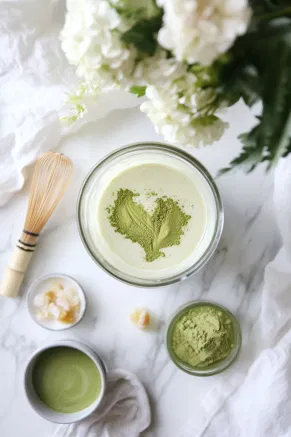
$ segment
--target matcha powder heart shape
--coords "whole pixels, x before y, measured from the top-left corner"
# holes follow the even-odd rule
[[[134,243],[138,243],[145,251],[145,261],[151,262],[166,254],[160,249],[180,244],[182,235],[184,234],[184,229],[187,225],[191,216],[184,213],[177,201],[167,197],[159,198],[155,200],[156,206],[152,215],[147,212],[142,204],[135,202],[134,198],[140,195],[128,189],[120,189],[117,194],[117,198],[112,206],[107,208],[109,215],[109,220],[115,231],[123,235]]]

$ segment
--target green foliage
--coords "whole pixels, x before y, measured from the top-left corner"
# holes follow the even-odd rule
[[[138,21],[142,19],[150,19],[160,14],[160,10],[157,6],[155,0],[120,0],[117,2],[111,3],[111,6],[116,9],[118,13],[128,20],[130,20],[133,24]]]
[[[157,48],[157,44],[156,35],[161,26],[162,22],[162,14],[149,19],[142,19],[135,23],[129,30],[122,34],[121,39],[125,42],[129,44],[133,44],[139,52],[152,56],[155,52]]]
[[[116,3],[111,3],[111,6],[116,9],[119,14],[123,16],[130,28],[121,35],[121,39],[128,44],[133,44],[139,52],[143,54],[152,55],[155,53],[157,46],[156,35],[162,24],[162,11],[156,4],[155,0],[120,0]]]
[[[85,101],[86,96],[97,97],[100,91],[99,87],[94,85],[89,85],[84,82],[79,84],[79,86],[74,91],[70,93],[66,93],[67,95],[67,99],[66,101],[69,106],[69,114],[65,116],[61,117],[61,120],[69,124],[73,124],[74,123],[85,115],[87,111],[87,107]]]
[[[143,97],[145,94],[146,90],[146,86],[131,86],[130,88],[130,92],[133,94],[137,95],[139,97]]]
[[[259,125],[256,125],[249,133],[241,134],[239,137],[243,144],[243,148],[241,154],[237,157],[231,161],[230,166],[219,171],[219,175],[226,173],[235,167],[242,166],[247,172],[251,172],[263,159],[263,151],[257,147],[258,136],[259,132]]]
[[[263,105],[262,114],[257,125],[253,130],[240,136],[243,143],[243,149],[241,155],[232,161],[227,169],[223,169],[222,173],[236,166],[244,166],[247,171],[251,171],[261,162],[268,162],[268,168],[276,164],[279,158],[291,152],[291,9],[282,7],[283,2],[252,0],[256,11],[260,9],[265,15],[254,15],[252,24],[248,33],[237,39],[234,45],[228,54],[229,58],[228,62],[217,62],[214,66],[217,72],[219,86],[217,88],[219,98],[226,101],[228,105],[234,104],[241,96],[247,105],[252,106],[256,101],[261,100]]]
[[[258,15],[261,19],[260,15],[262,14],[266,14],[270,13],[279,12],[283,9],[284,9],[289,5],[290,7],[290,0],[249,0],[250,5],[254,11],[254,15],[255,19]]]

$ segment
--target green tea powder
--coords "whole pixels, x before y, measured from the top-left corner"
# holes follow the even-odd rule
[[[115,231],[123,235],[134,243],[138,243],[145,251],[145,261],[150,262],[166,255],[161,249],[180,244],[182,235],[184,234],[184,229],[191,217],[183,212],[177,201],[167,197],[159,198],[155,200],[155,208],[152,214],[148,213],[142,204],[134,200],[140,195],[128,189],[120,189],[117,194],[117,197],[113,205],[108,209],[109,213],[109,220]]]
[[[234,346],[234,330],[232,321],[227,314],[214,307],[205,305],[204,306],[194,307],[190,309],[176,322],[172,332],[172,350],[178,358],[187,364],[193,367],[204,368],[227,357],[230,353]]]

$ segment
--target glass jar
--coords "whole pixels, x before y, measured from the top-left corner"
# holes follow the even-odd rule
[[[178,148],[158,143],[138,143],[117,150],[106,157],[92,169],[86,178],[81,189],[77,206],[77,216],[79,232],[85,247],[95,262],[105,271],[115,277],[131,285],[146,287],[156,287],[174,283],[183,280],[199,270],[209,260],[216,248],[220,239],[223,227],[223,208],[218,190],[211,176],[201,163],[189,154]],[[98,227],[97,220],[97,204],[104,190],[117,175],[131,166],[146,164],[161,163],[179,167],[184,174],[190,177],[195,177],[202,188],[207,213],[211,219],[208,224],[207,242],[199,248],[196,259],[184,268],[180,266],[176,269],[159,276],[159,272],[153,277],[145,271],[138,274],[127,271],[124,261],[124,268],[119,266],[114,260],[114,256],[108,256],[102,245],[102,235],[100,231],[96,239],[97,231],[93,226]],[[95,221],[94,226],[91,220]]]
[[[175,365],[183,371],[189,374],[197,376],[209,376],[217,374],[228,368],[235,360],[238,356],[241,346],[242,341],[240,325],[234,315],[224,307],[216,303],[204,301],[192,301],[179,308],[172,316],[169,321],[166,331],[166,339],[165,339],[168,355]],[[172,337],[174,328],[177,322],[192,308],[202,307],[204,306],[213,307],[226,315],[231,320],[233,331],[233,336],[234,345],[230,352],[226,357],[219,361],[215,362],[204,368],[200,367],[193,367],[179,358],[175,353],[172,346]]]

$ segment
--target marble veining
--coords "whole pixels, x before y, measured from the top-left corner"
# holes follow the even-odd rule
[[[84,146],[81,150],[75,146],[74,137],[69,137],[60,146],[61,150],[72,158],[76,167],[74,180],[66,196],[44,231],[23,288],[22,296],[14,300],[0,298],[0,437],[17,437],[20,433],[22,437],[52,436],[55,426],[37,416],[27,404],[23,390],[23,371],[25,362],[35,349],[45,342],[62,338],[78,338],[88,342],[98,349],[110,367],[120,366],[136,372],[147,388],[153,409],[153,424],[143,437],[175,437],[192,414],[198,415],[206,393],[217,384],[218,378],[197,378],[182,373],[168,359],[164,344],[164,333],[168,318],[179,306],[193,299],[207,299],[219,302],[237,314],[241,322],[244,336],[244,347],[246,347],[260,308],[260,294],[265,266],[275,255],[280,245],[280,241],[273,215],[272,192],[272,174],[265,174],[263,168],[247,176],[240,171],[217,179],[225,210],[225,227],[219,247],[207,265],[194,276],[180,283],[158,289],[146,289],[130,287],[112,278],[95,265],[84,248],[79,237],[76,221],[76,200],[82,181],[94,163],[116,147],[137,141],[162,140],[154,133],[150,122],[136,110],[115,111],[103,120],[88,126],[75,135],[82,139]],[[26,307],[26,296],[29,285],[41,275],[57,272],[72,275],[84,288],[88,301],[88,311],[80,324],[66,332],[50,332],[37,325],[31,320]],[[226,165],[231,157],[237,153],[239,146],[235,136],[253,122],[252,115],[241,105],[237,105],[230,114],[231,129],[220,144],[203,150],[189,150],[215,175],[219,168]],[[10,203],[0,210],[1,231],[0,240],[0,268],[2,272],[22,228],[27,198],[27,187],[14,197]],[[153,313],[157,321],[157,329],[146,333],[138,331],[129,321],[129,315],[133,308],[140,305],[145,306]]]

